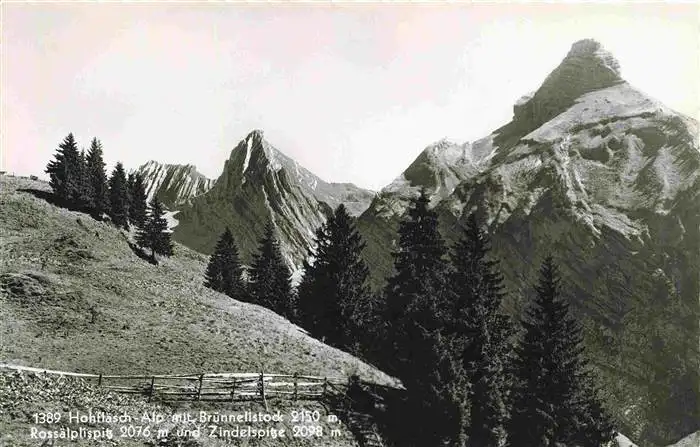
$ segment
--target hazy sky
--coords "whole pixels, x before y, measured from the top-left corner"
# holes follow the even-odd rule
[[[72,130],[82,147],[95,135],[102,140],[109,166],[119,159],[132,169],[150,159],[173,163],[193,163],[207,176],[218,177],[232,148],[252,129],[261,128],[271,143],[326,180],[347,181],[378,190],[399,174],[426,145],[443,137],[474,141],[511,120],[513,102],[538,86],[567,53],[574,40],[595,37],[618,58],[625,79],[676,110],[695,117],[700,115],[700,9],[696,2],[681,5],[490,5],[394,6],[384,5],[342,6],[119,4],[3,4],[2,9],[2,133],[0,170],[40,176],[60,141]]]

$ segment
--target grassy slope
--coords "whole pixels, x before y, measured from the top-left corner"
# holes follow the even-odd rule
[[[127,243],[127,235],[103,222],[98,222],[83,214],[58,208],[22,189],[49,190],[45,183],[0,175],[0,361],[53,369],[114,374],[223,372],[253,372],[264,368],[266,372],[301,373],[333,377],[345,377],[356,372],[368,380],[389,384],[391,378],[347,354],[309,337],[301,329],[274,313],[258,306],[238,302],[201,286],[206,258],[180,245],[176,245],[176,255],[154,266],[136,256]]]

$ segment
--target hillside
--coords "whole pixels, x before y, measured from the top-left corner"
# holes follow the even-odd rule
[[[9,363],[86,372],[109,371],[115,373],[137,372],[160,374],[189,371],[258,371],[262,365],[268,371],[286,371],[329,376],[345,376],[356,370],[369,379],[381,381],[390,380],[384,374],[348,355],[307,336],[303,330],[265,308],[235,301],[201,285],[207,257],[179,245],[174,256],[154,266],[134,254],[124,233],[103,222],[97,222],[85,215],[55,207],[25,190],[49,191],[44,182],[0,176],[0,281],[3,300],[0,338],[13,343],[0,345],[0,358]]]
[[[665,445],[698,429],[700,401],[700,335],[698,331],[700,284],[700,159],[697,122],[667,108],[623,80],[614,57],[593,40],[578,41],[535,93],[517,101],[511,122],[471,145],[477,165],[463,165],[460,182],[448,194],[441,194],[430,175],[396,189],[396,182],[378,193],[378,198],[360,218],[360,230],[368,242],[366,257],[378,287],[391,269],[392,240],[402,208],[388,206],[424,187],[431,193],[432,204],[440,215],[443,235],[454,243],[466,216],[473,211],[489,228],[495,257],[501,260],[508,291],[507,309],[517,317],[529,295],[540,261],[550,253],[561,267],[566,294],[587,330],[587,342],[594,366],[601,374],[609,402],[623,432],[641,445]],[[448,172],[440,163],[431,162],[432,172]]]
[[[103,222],[98,222],[85,215],[56,207],[43,199],[50,197],[48,185],[42,182],[2,175],[0,179],[0,341],[0,358],[3,362],[53,369],[92,373],[131,374],[157,374],[215,372],[292,372],[342,378],[357,372],[363,378],[381,383],[391,383],[388,376],[351,356],[309,337],[298,327],[267,309],[234,300],[201,286],[206,257],[177,244],[173,258],[163,260],[155,266],[137,256],[129,246],[128,235]]]

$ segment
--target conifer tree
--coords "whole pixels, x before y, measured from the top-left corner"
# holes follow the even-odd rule
[[[456,245],[452,254],[453,271],[451,282],[455,295],[452,324],[456,332],[466,334],[462,360],[467,377],[471,385],[469,395],[470,408],[469,445],[474,447],[502,445],[505,439],[506,399],[509,383],[506,372],[506,366],[510,359],[509,339],[513,332],[509,318],[499,312],[503,295],[503,279],[498,269],[498,262],[488,259],[490,244],[488,235],[481,230],[473,213],[468,219],[462,238]]]
[[[523,324],[525,333],[516,351],[515,370],[517,383],[514,388],[512,416],[508,426],[509,446],[532,447],[566,445],[599,446],[609,441],[613,435],[612,424],[596,394],[584,357],[581,328],[569,313],[568,303],[562,299],[559,274],[552,258],[548,257],[542,265],[534,302],[528,310]]]
[[[354,219],[349,215],[344,205],[340,204],[334,211],[333,215],[316,231],[315,248],[308,253],[314,262],[304,262],[304,275],[298,289],[300,320],[313,336],[320,338],[324,337],[332,344],[349,350],[357,345],[363,323],[361,310],[371,297],[367,282],[369,274],[369,270],[361,256],[364,244],[356,228]]]
[[[126,190],[127,188],[127,213],[129,220],[131,220],[132,194],[134,188],[135,180],[135,173],[130,171],[127,175]]]
[[[403,352],[406,348],[410,349],[410,343],[403,339],[405,332],[403,326],[407,323],[413,324],[413,317],[446,319],[448,297],[446,284],[449,266],[445,258],[447,251],[445,242],[438,230],[438,218],[436,213],[428,208],[429,200],[424,190],[420,196],[412,200],[406,215],[399,224],[399,246],[397,251],[393,253],[395,274],[388,279],[385,293],[386,297],[385,319],[391,327],[388,340],[393,346],[389,348],[397,354],[396,359],[398,363],[391,366],[390,370],[403,369],[401,363],[407,359],[409,352]],[[441,323],[437,319],[431,325]],[[431,313],[431,306],[436,311]],[[440,315],[436,313],[439,309]]]
[[[291,275],[290,271],[284,261],[279,244],[275,236],[273,225],[269,221],[265,227],[264,236],[260,239],[258,253],[254,255],[252,264],[249,274],[249,290],[251,301],[257,304],[264,306],[289,319],[293,318]]]
[[[77,205],[78,209],[87,211],[91,210],[93,206],[92,199],[93,196],[92,191],[92,186],[90,180],[86,156],[84,150],[81,150],[79,154],[78,165],[78,177],[77,188],[75,192],[75,197],[73,201]]]
[[[116,226],[129,230],[128,217],[128,188],[126,175],[122,163],[118,162],[115,167],[110,178],[109,185],[109,201],[110,203],[109,214],[112,221]]]
[[[140,227],[136,236],[137,242],[140,246],[151,250],[151,259],[156,260],[155,255],[158,254],[166,256],[173,256],[173,248],[171,240],[171,235],[168,229],[167,221],[164,216],[165,214],[162,205],[155,196],[150,203],[147,217],[142,227]]]
[[[408,392],[409,419],[414,419],[415,424],[407,423],[417,430],[414,437],[424,445],[439,445],[445,443],[456,446],[465,446],[466,400],[468,385],[461,359],[464,343],[462,334],[457,333],[451,325],[454,297],[448,285],[449,265],[445,257],[447,250],[445,243],[438,230],[438,217],[434,210],[429,210],[429,199],[424,190],[420,196],[412,200],[406,215],[399,225],[399,248],[394,254],[395,273],[388,281],[386,291],[387,301],[386,316],[389,332],[386,337],[390,342],[389,350],[393,350],[395,361],[385,366],[401,379]]]
[[[55,156],[55,160],[51,160],[48,164],[45,172],[49,174],[50,178],[50,185],[58,199],[67,205],[77,206],[73,202],[79,188],[80,178],[80,159],[77,144],[72,133],[69,134],[60,145]]]
[[[101,218],[104,213],[108,211],[108,189],[107,178],[105,170],[105,164],[103,160],[103,151],[101,143],[94,137],[86,157],[86,163],[87,175],[90,186],[91,197],[90,202],[92,215],[96,218]]]
[[[205,280],[204,285],[212,289],[223,293],[235,299],[242,301],[247,301],[247,293],[243,277],[243,269],[240,262],[238,249],[233,236],[228,226],[220,237],[214,250],[210,258],[205,274]]]
[[[146,220],[147,208],[147,199],[144,182],[142,175],[138,173],[134,173],[129,176],[130,181],[129,184],[130,191],[129,212],[129,218],[132,223],[137,226],[141,226]]]

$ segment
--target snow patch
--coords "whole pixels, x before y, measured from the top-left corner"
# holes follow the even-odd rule
[[[164,215],[168,225],[168,229],[171,233],[175,227],[179,224],[179,220],[174,217],[178,212],[179,211],[166,211]]]
[[[614,439],[613,443],[612,445],[616,447],[637,447],[637,445],[632,442],[629,438],[624,435],[620,433],[618,433]]]
[[[252,141],[252,137],[249,137],[247,140],[246,150],[246,154],[243,166],[242,173],[243,183],[245,182],[245,178],[244,175],[248,168],[251,155]]]
[[[303,269],[299,268],[295,266],[296,267],[292,270],[291,277],[291,283],[293,287],[297,287],[301,281],[303,276]]]

